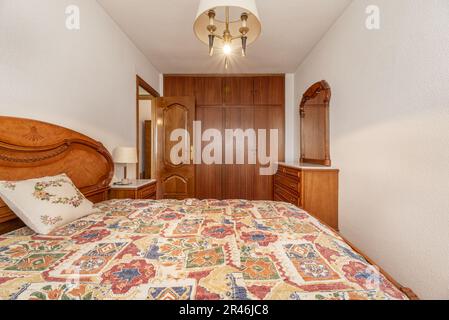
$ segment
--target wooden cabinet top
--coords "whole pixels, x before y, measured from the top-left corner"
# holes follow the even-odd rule
[[[278,165],[282,167],[286,167],[294,169],[303,170],[317,170],[334,171],[338,171],[340,170],[334,167],[331,167],[319,165],[309,164],[302,164],[298,162],[279,162]]]
[[[146,187],[150,185],[156,184],[157,181],[153,179],[154,180],[132,180],[130,185],[111,185],[111,189],[114,190],[137,190]]]

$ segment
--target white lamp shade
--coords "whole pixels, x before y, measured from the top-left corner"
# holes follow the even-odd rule
[[[117,147],[113,152],[113,159],[115,163],[120,164],[134,164],[138,163],[137,150],[136,148],[128,147]]]
[[[239,8],[244,9],[242,12],[250,13],[256,16],[259,21],[260,19],[255,0],[201,0],[196,18],[197,20],[200,15],[207,13],[210,10],[215,8],[226,7],[235,7]],[[240,19],[240,15],[235,18]]]
[[[206,44],[209,44],[209,32],[207,29],[209,22],[208,12],[213,8],[216,12],[215,24],[217,28],[217,34],[221,34],[221,32],[225,30],[225,8],[230,7],[230,32],[234,35],[240,35],[239,30],[241,26],[241,14],[245,12],[249,14],[248,20],[247,24],[250,30],[246,37],[248,37],[247,42],[248,45],[257,40],[261,32],[261,24],[255,0],[201,0],[195,22],[194,27],[195,33],[199,40]],[[223,48],[224,44],[220,39],[216,39],[214,47]],[[237,40],[235,44],[241,47],[241,44]]]

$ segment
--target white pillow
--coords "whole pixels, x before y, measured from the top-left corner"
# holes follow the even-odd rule
[[[0,196],[5,203],[29,228],[39,234],[47,235],[59,227],[67,224],[87,215],[92,213],[93,209],[93,203],[87,200],[84,196],[76,187],[68,176],[66,174],[55,176],[22,181],[0,181]]]

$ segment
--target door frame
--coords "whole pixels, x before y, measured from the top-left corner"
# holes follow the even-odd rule
[[[138,75],[136,75],[136,143],[138,162],[136,166],[136,179],[140,179],[140,155],[142,151],[140,148],[140,125],[139,121],[140,117],[140,94],[139,87],[143,88],[154,98],[150,100],[153,100],[160,97],[160,94],[142,78]],[[154,154],[154,150],[152,150],[152,154]],[[151,144],[154,145],[154,143]]]

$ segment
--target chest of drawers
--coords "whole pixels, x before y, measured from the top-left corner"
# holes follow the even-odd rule
[[[274,200],[291,203],[303,209],[313,216],[320,220],[334,229],[338,230],[338,184],[339,170],[322,167],[310,167],[298,165],[280,164],[278,171],[274,178]]]

